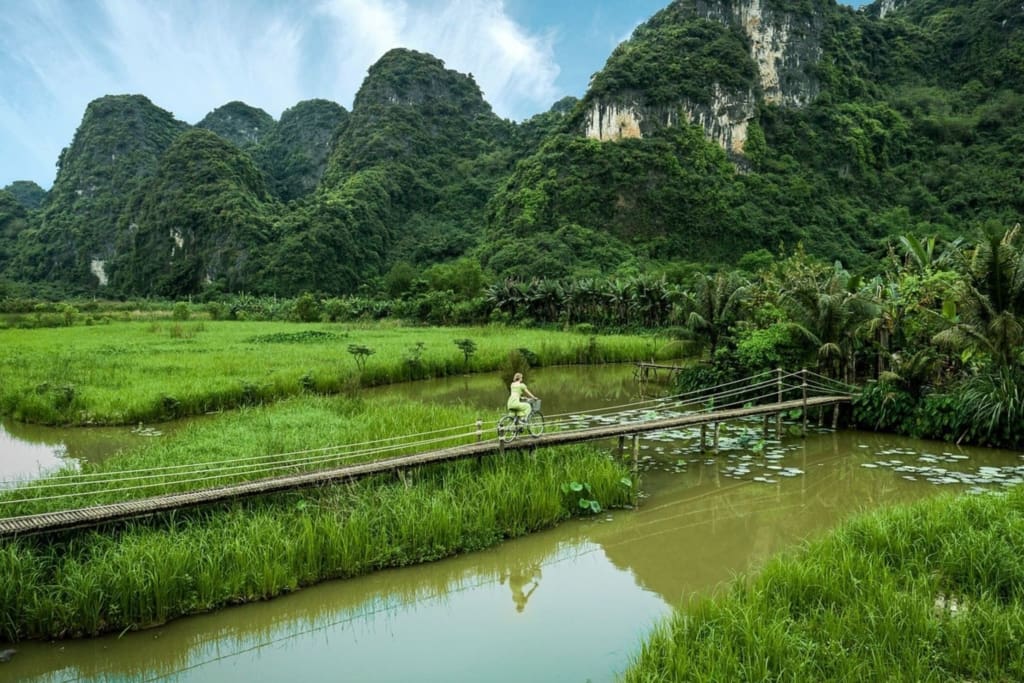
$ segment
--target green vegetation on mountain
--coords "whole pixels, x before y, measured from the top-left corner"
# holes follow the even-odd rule
[[[40,208],[46,200],[47,195],[46,191],[33,181],[14,181],[3,189],[8,192],[24,207],[31,210]]]
[[[752,102],[743,155],[726,161],[714,142],[689,135],[686,123],[670,126],[652,120],[673,112],[685,123],[687,102],[706,102],[711,83],[743,89],[756,75],[743,25],[735,18],[723,24],[708,23],[711,15],[735,16],[740,2],[676,2],[643,25],[612,54],[574,115],[575,132],[550,138],[536,154],[521,164],[489,205],[487,231],[501,246],[481,258],[500,276],[545,273],[556,260],[559,275],[604,262],[607,235],[626,245],[630,256],[730,265],[743,253],[802,242],[809,251],[860,268],[871,268],[886,241],[898,234],[957,236],[990,219],[1010,224],[1024,212],[1020,178],[1024,176],[1024,101],[1017,70],[1024,20],[1007,3],[990,0],[965,6],[913,0],[882,19],[822,1],[800,9],[801,16],[811,11],[821,25],[821,56],[808,75],[820,89],[819,97],[805,107]],[[626,103],[640,107],[644,138],[598,143],[582,139],[584,115],[596,106]],[[581,250],[572,249],[572,262],[534,248],[565,232],[606,237]],[[513,270],[504,254],[519,254]]]
[[[10,192],[6,190],[0,190],[0,274],[13,256],[18,236],[27,226],[27,212],[23,204]]]
[[[403,259],[425,265],[461,255],[478,240],[483,211],[497,184],[509,172],[512,125],[494,115],[473,78],[445,68],[442,61],[426,54],[404,49],[389,50],[371,69],[355,98],[352,114],[342,126],[324,177],[322,193],[350,192],[354,185],[382,199],[379,210],[368,212],[382,223],[382,231],[369,231],[390,249],[380,255],[382,263]]]
[[[648,105],[676,105],[684,99],[710,104],[714,85],[733,90],[752,89],[756,82],[757,68],[750,56],[748,42],[741,32],[717,22],[695,17],[687,3],[675,2],[635,30],[630,39],[619,44],[613,51],[602,70],[594,74],[583,104],[633,93],[641,94]]]
[[[956,238],[989,221],[1012,226],[1024,212],[1024,93],[1022,89],[1022,16],[1005,0],[913,0],[856,11],[828,0],[750,3],[743,0],[676,0],[636,29],[610,56],[581,99],[568,98],[520,125],[495,117],[471,75],[459,74],[428,54],[392,49],[371,67],[350,112],[324,99],[298,103],[276,123],[266,112],[237,101],[218,108],[200,122],[244,154],[227,165],[253,161],[261,176],[234,183],[242,194],[260,198],[263,185],[276,200],[242,199],[228,224],[244,215],[256,241],[243,245],[240,230],[229,231],[246,264],[191,278],[184,289],[145,276],[155,260],[125,235],[143,206],[160,207],[159,225],[191,225],[204,195],[149,187],[148,181],[171,142],[188,127],[139,96],[106,97],[91,104],[43,208],[24,217],[3,274],[39,291],[45,283],[66,292],[101,291],[116,295],[188,291],[214,297],[226,290],[292,296],[306,291],[332,295],[385,292],[397,297],[443,296],[452,272],[474,273],[468,282],[667,274],[677,281],[689,272],[734,266],[746,255],[790,252],[800,244],[809,253],[873,275],[895,236]],[[206,166],[177,161],[172,185],[207,187]],[[122,276],[102,286],[108,262],[115,262]],[[218,253],[196,253],[193,264],[222,262]],[[480,299],[480,287],[468,287],[466,301]],[[209,207],[201,223],[219,224]]]
[[[262,174],[248,156],[213,133],[197,128],[180,135],[163,156],[155,175],[133,195],[121,218],[118,256],[110,265],[111,285],[121,291],[170,297],[184,297],[210,287],[230,292],[242,289],[253,283],[265,260],[260,251],[272,238],[271,219],[277,208],[266,188]]]
[[[277,123],[267,112],[238,101],[233,101],[212,111],[196,124],[196,127],[209,130],[241,149],[247,149],[257,145],[272,133]]]
[[[58,173],[47,203],[29,229],[22,232],[10,272],[14,277],[33,282],[63,283],[70,291],[96,291],[101,282],[91,269],[95,262],[110,259],[114,254],[117,221],[128,199],[137,188],[144,187],[157,168],[161,155],[188,126],[140,95],[105,96],[90,103],[70,147],[63,149],[58,164]]]
[[[260,143],[252,152],[253,157],[264,171],[271,191],[282,200],[287,201],[306,196],[315,190],[324,172],[334,137],[338,128],[347,118],[349,112],[336,103],[321,99],[315,99],[301,102],[283,112],[280,120],[262,139]]]

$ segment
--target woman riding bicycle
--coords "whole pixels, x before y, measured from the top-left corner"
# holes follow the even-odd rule
[[[510,388],[510,395],[507,402],[507,409],[516,416],[516,420],[520,422],[526,419],[532,410],[531,405],[523,400],[524,395],[528,398],[538,400],[540,399],[530,392],[523,380],[523,374],[518,372],[514,376]]]

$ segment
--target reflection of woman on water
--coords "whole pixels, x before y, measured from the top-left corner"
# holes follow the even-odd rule
[[[539,585],[539,580],[541,576],[541,570],[539,564],[531,564],[525,568],[520,567],[510,570],[508,574],[502,576],[500,581],[503,585],[507,577],[517,612],[523,611],[529,598]]]

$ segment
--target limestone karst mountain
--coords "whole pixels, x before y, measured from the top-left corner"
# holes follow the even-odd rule
[[[58,179],[40,207],[18,215],[0,276],[32,286],[133,295],[233,291],[340,294],[379,287],[392,268],[421,272],[435,264],[470,261],[489,278],[574,276],[647,268],[685,268],[735,264],[746,255],[804,246],[811,253],[870,270],[894,234],[956,236],[989,219],[1013,224],[1024,211],[1024,7],[1008,0],[880,0],[858,11],[829,0],[674,0],[614,49],[581,98],[568,98],[525,123],[507,122],[494,114],[472,75],[457,73],[434,56],[406,49],[392,49],[371,66],[349,112],[325,99],[298,103],[275,122],[268,113],[237,101],[217,108],[197,125],[217,133],[219,146],[141,96],[110,96],[91,102],[71,145],[60,155]],[[172,273],[155,267],[149,249],[190,257]],[[175,233],[189,246],[171,248]],[[212,225],[226,234],[208,241]],[[198,146],[192,156],[177,143]]]

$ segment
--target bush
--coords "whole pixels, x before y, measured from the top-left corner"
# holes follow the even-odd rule
[[[909,435],[913,423],[912,419],[918,404],[909,392],[893,384],[884,382],[872,382],[864,387],[860,395],[853,399],[853,419],[856,426],[872,430],[888,431]]]
[[[190,311],[188,303],[181,301],[174,303],[172,310],[172,319],[178,321],[187,321],[190,317]]]

